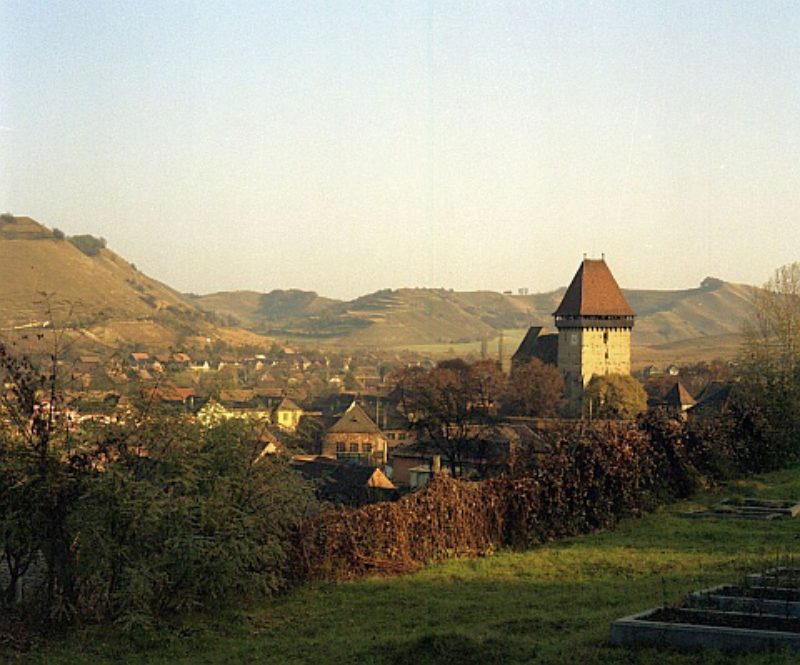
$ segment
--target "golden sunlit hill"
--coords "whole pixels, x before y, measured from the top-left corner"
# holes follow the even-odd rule
[[[135,266],[105,247],[105,240],[88,235],[67,237],[58,230],[52,230],[27,217],[14,217],[7,214],[0,216],[0,327],[6,335],[54,325],[80,333],[80,346],[117,348],[123,345],[141,345],[151,349],[198,346],[208,339],[237,343],[265,342],[263,338],[251,332],[226,327],[224,317],[201,310],[180,293],[138,271]]]
[[[314,292],[292,291],[218,293],[196,297],[194,303],[223,315],[233,315],[252,330],[271,335],[311,340],[344,346],[355,345],[410,348],[421,351],[466,353],[479,351],[482,339],[497,344],[500,332],[504,332],[506,348],[512,351],[530,325],[552,326],[552,314],[563,296],[564,289],[529,295],[504,294],[488,291],[463,292],[441,289],[385,289],[348,302],[323,299]],[[635,364],[702,360],[716,357],[733,358],[738,351],[743,323],[750,316],[753,287],[707,277],[698,288],[660,291],[628,289],[622,291],[637,314],[633,337]]]

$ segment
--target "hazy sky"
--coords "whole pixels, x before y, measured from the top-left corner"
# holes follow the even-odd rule
[[[71,234],[92,232],[147,273],[185,291],[303,287],[331,296],[349,297],[387,287],[442,286],[460,289],[549,289],[568,283],[584,252],[605,256],[622,286],[676,289],[696,285],[707,275],[759,284],[779,265],[800,259],[800,8],[798,2],[547,2],[169,2],[48,2],[0,0],[0,209],[28,215]]]

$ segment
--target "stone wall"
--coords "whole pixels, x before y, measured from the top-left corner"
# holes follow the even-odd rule
[[[582,413],[582,395],[584,389],[594,375],[623,374],[630,374],[630,328],[614,328],[608,327],[598,328],[584,327],[582,328],[560,328],[559,333],[558,356],[558,366],[565,381],[565,397],[568,403],[567,414],[578,418]]]

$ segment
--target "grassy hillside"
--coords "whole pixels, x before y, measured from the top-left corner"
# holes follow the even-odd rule
[[[718,501],[720,497],[747,496],[788,499],[800,495],[797,469],[729,484],[720,490],[664,508],[641,519],[625,519],[616,530],[575,538],[519,553],[507,552],[476,560],[457,560],[429,567],[417,573],[393,578],[376,577],[353,583],[308,586],[268,602],[189,621],[184,625],[127,641],[114,631],[93,628],[39,645],[20,660],[26,664],[242,663],[398,665],[404,663],[469,665],[490,663],[568,665],[613,665],[658,663],[662,665],[787,665],[797,663],[797,655],[778,651],[739,654],[612,647],[608,642],[611,621],[666,602],[675,604],[691,591],[727,581],[735,581],[782,556],[797,554],[797,520],[762,522],[746,520],[687,520],[680,513]]]
[[[563,296],[564,290],[524,296],[484,291],[461,292],[439,289],[399,289],[381,291],[346,302],[328,300],[310,292],[274,292],[261,296],[251,292],[202,296],[196,302],[219,313],[232,313],[248,326],[258,331],[349,345],[362,345],[446,350],[452,347],[478,350],[482,339],[487,339],[496,347],[499,331],[504,330],[507,337],[506,348],[512,351],[529,325],[553,326],[552,314]],[[698,288],[672,291],[623,290],[638,316],[633,334],[633,345],[655,349],[646,353],[653,357],[660,356],[659,350],[669,353],[665,345],[696,339],[697,343],[674,348],[690,353],[713,348],[704,339],[729,340],[740,334],[743,321],[748,317],[754,288],[709,278]],[[726,344],[720,356],[729,350]]]
[[[144,345],[150,348],[167,347],[208,338],[218,339],[226,335],[219,330],[220,317],[198,308],[184,295],[138,271],[133,265],[105,247],[104,241],[87,236],[68,239],[27,217],[2,216],[0,220],[0,328],[7,335],[15,331],[38,327],[51,320],[57,325],[81,331],[81,345],[118,346],[122,344]]]
[[[441,289],[385,289],[345,303],[300,290],[277,290],[264,294],[253,291],[222,292],[203,296],[184,295],[147,276],[90,235],[66,238],[29,218],[2,216],[0,220],[0,327],[3,331],[40,326],[50,318],[88,333],[82,343],[115,346],[126,344],[159,347],[204,343],[207,338],[250,344],[263,342],[261,335],[346,347],[410,348],[430,352],[478,352],[484,338],[496,351],[500,330],[504,331],[506,356],[513,352],[529,325],[552,326],[552,315],[565,290],[522,296],[485,291],[463,292]],[[753,288],[708,278],[699,288],[673,291],[624,290],[638,316],[633,337],[635,365],[732,355],[743,320],[748,316]],[[42,293],[49,293],[50,313]]]

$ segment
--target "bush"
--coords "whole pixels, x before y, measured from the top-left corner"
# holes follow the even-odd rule
[[[686,456],[669,422],[659,425],[659,441],[654,445],[646,428],[627,423],[608,422],[589,426],[571,425],[542,433],[541,442],[549,451],[546,455],[529,451],[518,458],[511,475],[480,482],[458,481],[439,475],[424,489],[393,504],[375,504],[358,509],[340,509],[325,512],[304,521],[299,531],[295,570],[300,579],[345,579],[376,571],[409,570],[428,562],[462,554],[477,554],[508,546],[521,547],[611,526],[623,515],[639,514],[665,500],[688,493],[697,483],[697,472]]]
[[[286,461],[268,457],[260,459],[258,433],[244,423],[232,420],[210,430],[179,418],[155,417],[125,426],[101,426],[78,433],[54,429],[30,439],[7,426],[0,437],[0,547],[14,578],[5,591],[5,603],[12,603],[15,579],[32,567],[40,583],[25,608],[28,617],[46,625],[76,620],[112,620],[126,630],[148,628],[164,617],[214,607],[244,595],[261,596],[273,593],[287,584],[286,565],[294,524],[314,506],[311,489],[290,469]]]
[[[74,246],[87,256],[96,256],[100,251],[106,247],[106,239],[101,237],[100,238],[87,234],[83,235],[71,236],[68,239]]]
[[[63,241],[66,237],[64,232],[57,228],[53,228],[52,231],[53,238],[59,241]]]
[[[208,430],[191,423],[173,420],[149,423],[132,432],[102,473],[95,474],[71,525],[80,540],[79,579],[79,604],[83,614],[98,618],[111,618],[126,629],[148,628],[160,617],[218,606],[240,596],[266,596],[286,586],[285,566],[292,526],[312,506],[310,490],[282,460],[268,457],[258,460],[259,445],[256,431],[242,422],[230,421]],[[137,454],[146,446],[147,456]]]
[[[647,395],[642,385],[634,378],[628,375],[618,374],[594,375],[586,388],[584,394],[584,416],[606,419],[633,419],[647,410]]]

